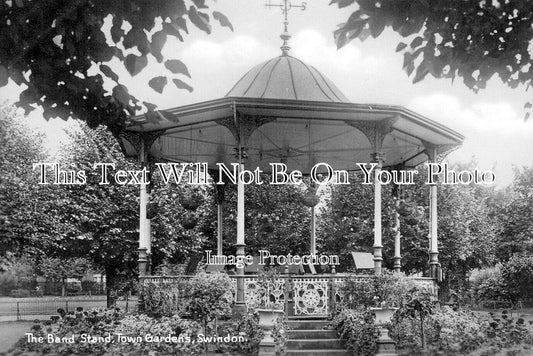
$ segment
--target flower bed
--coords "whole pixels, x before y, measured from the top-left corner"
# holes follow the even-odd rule
[[[430,299],[428,295],[411,290],[409,295],[398,299],[405,300],[395,314],[392,321],[388,326],[390,336],[396,343],[398,355],[533,355],[533,335],[527,328],[523,318],[514,319],[508,316],[507,312],[503,312],[501,316],[491,315],[490,320],[485,320],[467,310],[455,310],[447,306],[442,306]],[[358,309],[345,309],[333,319],[333,327],[337,330],[340,337],[345,340],[346,346],[359,356],[373,355],[375,351],[376,329],[373,316],[369,310],[364,306]]]
[[[182,283],[169,285],[145,284],[142,289],[145,314],[124,313],[119,309],[84,311],[81,307],[74,312],[68,313],[58,308],[59,315],[44,323],[37,322],[32,329],[31,336],[21,339],[7,355],[31,354],[38,355],[139,355],[143,354],[156,355],[186,355],[205,354],[250,355],[257,354],[263,333],[258,323],[257,315],[250,314],[244,315],[236,321],[220,321],[230,315],[231,295],[231,287],[229,277],[224,274],[200,274]],[[286,325],[282,322],[277,324],[273,332],[277,351],[280,355],[284,349]]]
[[[224,322],[218,325],[210,324],[206,329],[202,322],[177,316],[165,316],[158,318],[141,314],[124,313],[117,309],[85,311],[78,307],[78,310],[46,322],[36,322],[30,331],[31,339],[26,336],[18,341],[12,350],[5,354],[11,356],[24,354],[41,355],[148,355],[196,355],[203,354],[212,355],[216,354],[233,355],[256,355],[264,332],[259,328],[257,315],[249,314],[244,315],[239,320]],[[276,352],[281,355],[284,349],[286,325],[282,322],[276,324],[273,334],[276,344]]]

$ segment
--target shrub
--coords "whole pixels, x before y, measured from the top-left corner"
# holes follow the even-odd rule
[[[531,298],[533,295],[533,256],[518,255],[514,255],[510,260],[503,265],[501,273],[506,285],[506,287],[509,292],[509,298],[514,302],[523,299]]]
[[[503,311],[500,317],[495,316],[494,312],[489,314],[491,318],[486,329],[486,333],[489,339],[489,344],[498,348],[506,348],[523,343],[531,345],[533,344],[533,336],[525,326],[524,319],[520,318],[516,320],[510,317],[506,311]]]
[[[425,348],[426,332],[426,324],[429,316],[434,313],[437,303],[434,296],[429,293],[412,289],[409,293],[407,300],[401,304],[399,309],[395,312],[395,318],[399,319],[408,318],[406,319],[416,320],[419,327],[420,343],[422,348]]]
[[[10,296],[17,298],[30,297],[30,291],[26,289],[15,289],[10,291]]]
[[[81,283],[82,290],[85,292],[93,294],[97,294],[99,290],[98,286],[99,287],[97,282],[90,280],[82,280]]]
[[[80,334],[88,334],[94,336],[100,336],[104,337],[112,334],[117,321],[124,315],[117,309],[96,309],[89,312],[81,312],[76,315],[74,312],[63,314],[64,318],[60,319],[55,323],[49,322],[41,323],[37,320],[31,331],[35,337],[42,337],[47,341],[47,334],[51,334],[60,338],[67,337],[74,337],[74,343],[63,342],[51,343],[46,342],[42,343],[28,343],[26,337],[20,339],[15,345],[12,355],[27,354],[32,354],[43,355],[48,354],[63,355],[82,354],[103,355],[110,344],[101,342],[95,343],[82,342]]]
[[[506,285],[501,273],[502,265],[498,263],[498,265],[480,270],[476,269],[473,269],[469,277],[470,291],[470,295],[473,301],[477,303],[482,303],[483,301],[494,300],[508,300],[508,294]]]
[[[206,324],[218,315],[225,315],[231,313],[230,306],[232,301],[231,282],[230,277],[224,273],[217,273],[209,274],[201,273],[194,276],[189,282],[184,296],[185,300],[185,312],[189,315],[196,319],[200,319]]]
[[[374,323],[374,315],[372,311],[359,309],[361,310],[345,310],[339,313],[332,321],[332,326],[337,330],[339,337],[345,341],[346,347],[356,355],[364,356],[369,355],[374,355],[376,347],[376,343],[375,342],[378,335],[378,331],[376,326]]]
[[[220,273],[209,274],[201,273],[188,280],[185,279],[177,280],[171,284],[158,284],[148,283],[141,286],[144,312],[154,317],[178,315],[182,316],[186,315],[196,319],[200,319],[206,323],[213,319],[217,315],[229,314],[232,297],[231,281],[228,275]]]
[[[134,315],[126,315],[120,322],[114,332],[133,337],[149,335],[158,336],[175,336],[180,340],[176,343],[170,342],[165,342],[155,343],[144,340],[140,343],[137,342],[127,345],[131,349],[127,350],[129,354],[161,354],[165,355],[170,354],[183,354],[187,355],[200,354],[204,349],[204,344],[196,342],[198,335],[202,333],[203,328],[199,322],[183,319],[178,316],[155,318],[140,314]]]
[[[382,275],[367,278],[351,277],[346,280],[341,290],[344,296],[343,307],[348,309],[367,308],[365,307],[375,306],[376,302],[383,303],[392,306],[400,306],[407,300],[410,294],[413,289],[419,290],[414,281],[402,274],[387,272],[380,274]]]
[[[174,264],[166,260],[165,260],[155,268],[154,273],[155,275],[170,276],[176,276],[184,274],[185,265],[181,264]]]
[[[227,355],[257,355],[259,350],[259,344],[264,336],[264,332],[259,325],[259,318],[257,313],[248,313],[242,315],[239,320],[224,323],[217,328],[216,334],[221,336],[228,335],[244,337],[246,341],[234,343],[218,343],[210,350]],[[272,332],[272,335],[276,344],[275,349],[277,355],[283,355],[285,350],[286,336],[287,326],[283,319],[278,319]]]
[[[421,343],[419,319],[400,310],[395,314],[390,329],[390,335],[396,341],[398,350],[400,355],[416,355],[420,354],[437,355],[463,355],[467,354],[484,355],[495,355],[504,350],[508,354],[517,354],[513,348],[525,346],[531,348],[529,345],[533,344],[533,336],[526,328],[523,319],[513,320],[504,312],[501,318],[497,318],[492,315],[490,322],[482,319],[471,312],[463,310],[454,310],[447,306],[435,308],[423,321],[427,344],[424,349]]]
[[[12,290],[20,289],[33,290],[36,285],[34,274],[35,272],[31,261],[27,258],[24,257],[14,261],[7,261],[6,270],[0,273],[0,295],[9,295]]]
[[[177,314],[184,314],[184,303],[185,305],[184,295],[189,281],[185,280],[177,280],[171,284],[166,284],[146,283],[140,286],[140,291],[142,298],[142,308],[145,313],[151,316],[159,317],[162,316],[171,316]]]
[[[219,329],[219,334],[241,335],[247,338],[246,342],[235,345],[226,345],[228,344],[219,345],[219,351],[230,353],[240,352],[251,355],[253,354],[257,354],[259,350],[259,344],[265,334],[259,326],[259,319],[257,314],[247,313],[249,314],[243,314],[240,320],[229,323]]]
[[[437,309],[428,319],[428,341],[430,349],[440,351],[446,354],[464,354],[480,347],[485,340],[486,336],[485,332],[486,324],[473,314],[473,313],[461,310],[455,311],[448,307],[443,307]]]
[[[115,309],[109,310],[96,310],[89,312],[84,312],[80,310],[76,313],[70,313],[56,323],[35,324],[32,328],[33,336],[46,338],[49,333],[61,338],[74,336],[74,342],[42,343],[28,343],[26,338],[22,338],[15,346],[16,350],[11,355],[32,353],[38,355],[52,354],[57,355],[71,355],[75,354],[94,355],[191,355],[203,353],[204,349],[202,343],[197,342],[197,337],[201,330],[201,325],[196,322],[182,319],[177,316],[170,317],[154,318],[144,315],[126,315]],[[178,342],[151,342],[155,336],[162,337],[175,337]],[[109,338],[93,342],[88,342],[81,335],[89,335],[96,338]]]

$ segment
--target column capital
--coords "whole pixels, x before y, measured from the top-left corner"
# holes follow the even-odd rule
[[[377,163],[380,168],[381,168],[385,160],[385,154],[381,152],[375,152],[371,154],[371,159],[373,163]]]
[[[123,152],[127,152],[124,148],[124,143],[122,140],[128,141],[132,145],[136,152],[138,160],[143,164],[147,164],[149,159],[149,152],[154,142],[158,139],[164,134],[166,130],[155,130],[157,131],[146,132],[142,132],[122,131],[118,136],[118,140]]]
[[[246,147],[234,147],[234,156],[238,159],[243,158],[241,159],[246,159],[248,158],[247,149]]]

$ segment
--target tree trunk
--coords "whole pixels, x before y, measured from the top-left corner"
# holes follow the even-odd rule
[[[423,351],[425,348],[425,334],[423,321],[424,321],[422,314],[421,312],[420,316],[420,320],[421,338],[421,344]]]
[[[64,279],[62,279],[61,288],[61,296],[64,297],[66,296],[66,280]]]
[[[115,306],[116,304],[116,293],[114,289],[115,275],[115,269],[112,267],[107,267],[105,268],[106,280],[106,293],[107,307],[110,308]]]

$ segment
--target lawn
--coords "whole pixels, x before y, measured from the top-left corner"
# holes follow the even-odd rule
[[[28,322],[24,321],[22,322],[0,322],[0,353],[5,352],[11,347],[22,337],[23,337],[25,332],[29,332],[33,322]]]

